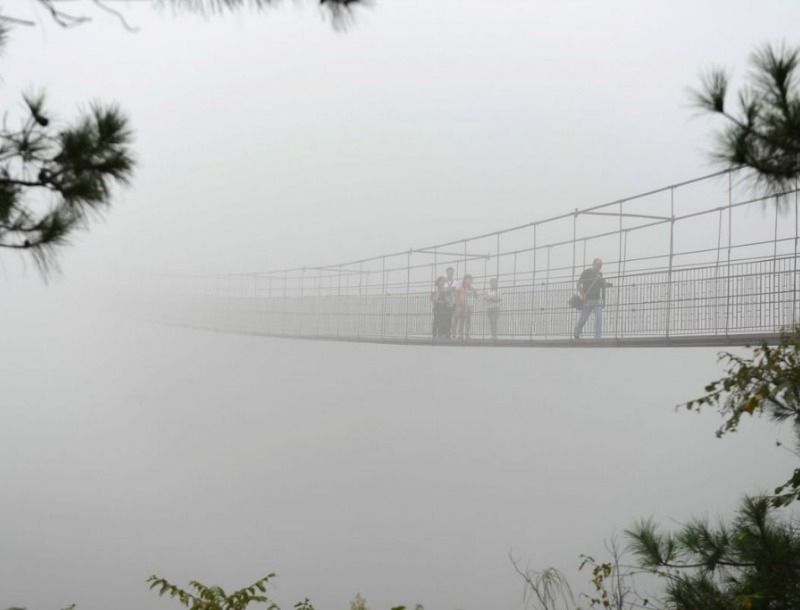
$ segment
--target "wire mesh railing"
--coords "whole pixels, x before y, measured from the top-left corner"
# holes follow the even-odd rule
[[[558,341],[572,337],[578,312],[567,305],[580,273],[595,257],[604,259],[604,275],[612,284],[605,291],[602,337],[616,341],[700,337],[769,336],[798,323],[798,189],[770,195],[754,195],[742,170],[721,172],[639,195],[516,227],[442,244],[332,265],[253,273],[161,277],[157,318],[209,329],[290,337],[397,342],[419,342],[432,340],[433,310],[431,295],[436,280],[449,266],[458,280],[471,274],[477,293],[468,332],[475,343],[492,340],[487,292],[492,278],[497,281],[501,297],[497,315],[497,341],[527,343]],[[591,336],[594,322],[591,318],[584,332]]]

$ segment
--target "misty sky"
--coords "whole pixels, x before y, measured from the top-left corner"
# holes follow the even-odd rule
[[[646,191],[709,172],[714,122],[690,108],[686,91],[710,65],[727,65],[741,84],[750,52],[764,42],[797,43],[798,2],[678,1],[376,0],[345,33],[334,30],[311,3],[209,18],[153,11],[146,2],[117,3],[137,34],[86,2],[73,3],[95,21],[63,31],[33,2],[5,0],[1,10],[40,24],[15,28],[0,60],[0,88],[11,123],[20,116],[22,92],[46,87],[54,113],[65,121],[93,100],[119,103],[132,119],[139,165],[131,188],[61,256],[62,273],[45,286],[30,263],[2,252],[0,442],[0,605],[55,610],[75,601],[81,610],[178,608],[147,593],[143,580],[154,572],[184,584],[193,578],[234,588],[275,570],[279,575],[275,598],[286,608],[308,595],[322,608],[343,608],[361,590],[374,610],[422,601],[429,609],[521,607],[521,582],[508,563],[509,550],[533,566],[558,565],[574,578],[580,552],[602,555],[604,538],[651,514],[666,521],[727,512],[743,493],[774,486],[794,462],[772,445],[782,430],[760,421],[724,442],[713,438],[717,417],[676,414],[673,405],[696,396],[719,373],[714,350],[468,350],[283,341],[164,328],[137,321],[115,290],[137,272],[240,272],[333,263],[457,239]]]
[[[19,15],[39,15],[40,28],[16,28],[3,57],[3,92],[13,111],[20,91],[46,87],[58,116],[66,120],[90,100],[119,101],[136,127],[139,167],[133,187],[122,195],[105,222],[79,239],[63,260],[65,276],[74,280],[122,271],[240,272],[333,263],[456,239],[631,195],[709,172],[710,133],[719,124],[690,107],[686,91],[710,65],[728,65],[741,84],[748,55],[762,42],[790,41],[800,8],[795,2],[529,2],[521,0],[385,0],[357,13],[356,25],[344,34],[332,30],[314,6],[294,2],[265,12],[206,18],[153,11],[144,2],[118,4],[138,33],[127,33],[112,17],[85,6],[96,21],[65,32],[23,2]],[[10,274],[16,257],[3,258]]]

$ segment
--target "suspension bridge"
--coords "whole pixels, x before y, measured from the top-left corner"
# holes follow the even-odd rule
[[[156,310],[151,314],[161,321],[210,330],[279,337],[402,344],[493,346],[633,346],[742,345],[776,340],[782,330],[800,322],[798,259],[798,188],[768,195],[754,189],[744,170],[726,170],[641,194],[513,227],[446,243],[340,263],[261,272],[160,278]],[[471,320],[471,341],[433,341],[431,293],[436,279],[452,266],[456,279],[471,274],[478,294]],[[579,312],[567,305],[579,275],[597,256],[604,260],[603,275],[613,284],[606,290],[602,338],[573,341],[572,334]],[[497,279],[501,296],[496,339],[491,338],[485,297],[491,277]],[[593,319],[583,331],[591,338]]]

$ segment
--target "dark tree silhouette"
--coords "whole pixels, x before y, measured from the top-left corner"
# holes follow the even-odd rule
[[[90,219],[106,210],[112,203],[115,185],[128,185],[135,166],[132,149],[133,133],[125,113],[115,104],[105,105],[97,103],[71,123],[59,123],[47,112],[44,94],[23,96],[24,110],[17,127],[9,127],[5,119],[0,129],[0,248],[29,253],[44,277],[57,267],[57,253],[77,231],[86,227]],[[108,0],[94,0],[85,6],[51,0],[35,0],[54,22],[65,28],[74,27],[92,20],[92,15],[83,11],[91,9],[105,11],[115,15],[126,29],[135,30]],[[197,13],[208,14],[252,8],[261,10],[282,0],[152,0],[152,6]],[[353,6],[367,4],[370,0],[317,0],[320,6],[331,19],[335,27],[342,28],[348,24]],[[8,39],[9,26],[36,24],[18,16],[0,13],[0,52]]]
[[[285,0],[150,0],[150,4],[155,8],[166,8],[180,12],[195,13],[206,15],[250,9],[258,10],[283,3]],[[55,22],[64,27],[71,27],[92,21],[92,14],[71,3],[65,6],[64,0],[35,0]],[[316,3],[331,19],[336,27],[346,25],[352,16],[352,10],[357,6],[363,6],[371,4],[373,0],[307,0],[311,3]],[[125,19],[123,15],[113,4],[119,0],[86,0],[91,9],[109,13],[117,17],[128,30],[136,30]],[[22,19],[16,16],[0,14],[0,22],[35,25],[32,21]]]
[[[694,104],[704,111],[723,117],[727,123],[717,134],[717,147],[713,154],[714,158],[725,166],[750,168],[756,183],[772,194],[779,194],[794,189],[800,174],[800,91],[798,87],[798,64],[800,49],[783,46],[764,45],[750,56],[751,70],[747,84],[737,94],[735,111],[729,108],[729,75],[724,69],[716,68],[705,74],[700,89],[690,91]]]
[[[56,266],[56,254],[77,230],[85,227],[91,216],[97,215],[111,204],[114,184],[126,185],[132,176],[134,162],[131,148],[133,136],[127,118],[116,105],[95,104],[70,124],[63,124],[55,120],[46,109],[44,94],[23,96],[24,112],[17,127],[9,127],[7,118],[0,127],[0,248],[20,251],[30,254],[44,276]],[[7,22],[0,21],[0,50],[7,39]]]
[[[774,514],[775,509],[766,498],[747,498],[743,502],[735,518],[712,527],[706,519],[696,519],[681,527],[677,533],[663,533],[652,519],[642,521],[626,532],[631,544],[630,549],[641,564],[664,579],[666,599],[663,608],[680,609],[728,610],[739,608],[746,610],[794,610],[800,607],[800,534],[796,523],[778,519]]]
[[[205,14],[210,14],[229,11],[236,11],[249,8],[258,10],[281,4],[286,0],[154,0],[154,4],[160,7],[166,7],[174,10]],[[307,0],[311,3],[316,3],[330,19],[332,24],[338,29],[346,29],[353,19],[355,7],[371,5],[374,0]]]

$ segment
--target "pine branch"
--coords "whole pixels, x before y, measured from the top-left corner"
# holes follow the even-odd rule
[[[0,248],[28,251],[44,276],[52,268],[59,248],[68,243],[72,234],[86,226],[89,215],[111,204],[113,188],[129,184],[135,164],[131,151],[133,136],[126,117],[117,106],[94,105],[72,125],[62,126],[54,124],[48,117],[43,94],[24,96],[27,112],[18,131],[4,127],[0,132]]]
[[[725,102],[729,86],[728,75],[718,67],[701,76],[700,89],[690,89],[689,94],[692,104],[704,111],[724,118],[729,125],[717,133],[717,147],[711,158],[730,168],[743,166],[752,169],[755,183],[774,195],[785,190],[800,176],[800,94],[797,77],[800,66],[800,49],[790,49],[785,46],[773,47],[768,45],[754,52],[750,59],[752,67],[750,82],[738,95],[739,108],[737,113],[728,112]]]

